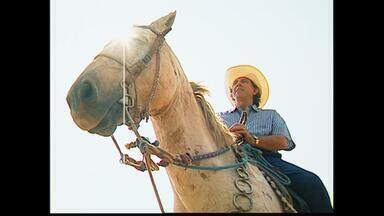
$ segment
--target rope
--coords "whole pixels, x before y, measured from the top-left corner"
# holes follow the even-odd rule
[[[123,46],[123,124],[126,124],[126,114],[128,117],[129,124],[138,140],[140,144],[144,144],[139,146],[142,153],[145,160],[145,164],[148,171],[149,175],[159,206],[162,213],[165,213],[160,198],[152,173],[150,166],[149,168],[150,157],[147,152],[146,142],[142,142],[142,137],[139,133],[135,124],[129,112],[127,107],[125,106],[126,102],[126,98],[125,94],[126,90],[125,85],[125,46]],[[153,99],[159,82],[160,57],[160,47],[161,46],[157,47],[156,60],[156,73],[154,78],[155,82],[151,90],[151,94],[146,104],[145,109],[145,113],[146,121],[148,121],[148,107],[150,103]],[[113,135],[111,137],[120,154],[122,161],[124,156],[117,143]]]
[[[245,164],[249,161],[249,159],[247,155],[245,155],[244,158],[241,159],[241,162],[227,165],[219,166],[202,166],[190,165],[186,165],[175,162],[171,165],[179,166],[180,167],[193,169],[198,170],[209,170],[214,171],[226,169],[237,168]]]
[[[251,160],[249,160],[250,163],[254,165],[259,165],[263,170],[277,179],[282,184],[287,186],[291,184],[291,181],[288,176],[281,172],[277,170],[262,156],[262,152],[258,149],[254,148],[247,144],[248,145],[243,145],[245,150],[249,155],[250,153]]]
[[[278,196],[279,196],[284,207],[284,211],[290,213],[297,212],[293,206],[293,202],[291,194],[288,187],[291,183],[290,178],[286,175],[280,171],[275,169],[262,155],[262,151],[258,149],[254,148],[248,144],[243,146],[247,154],[250,154],[251,159],[248,161],[252,164],[257,166],[263,174],[266,179],[271,186],[275,191]],[[295,199],[299,201],[300,205],[303,206],[298,199],[295,195]]]
[[[230,150],[231,149],[227,146],[225,146],[214,152],[212,152],[205,154],[192,156],[192,161],[196,161],[210,158],[215,157],[224,153]]]
[[[103,56],[111,59],[117,62],[122,65],[123,69],[123,75],[121,86],[123,89],[123,97],[122,101],[123,105],[123,124],[126,124],[126,115],[128,118],[128,124],[127,126],[131,128],[137,138],[138,142],[138,146],[145,159],[145,165],[148,171],[151,181],[153,187],[155,192],[158,203],[162,213],[165,213],[152,175],[151,169],[149,166],[150,154],[147,152],[148,148],[147,139],[143,139],[139,133],[135,124],[132,118],[126,105],[126,93],[127,89],[125,79],[126,81],[125,70],[132,73],[128,74],[132,76],[134,81],[137,78],[138,72],[143,70],[151,60],[155,51],[156,53],[156,70],[154,79],[154,83],[152,86],[151,93],[145,105],[143,116],[140,112],[140,122],[144,117],[148,123],[149,113],[149,105],[152,101],[154,97],[159,84],[160,70],[160,50],[162,46],[165,41],[164,37],[172,28],[168,28],[165,32],[159,33],[149,26],[136,26],[136,27],[148,29],[152,31],[157,36],[149,52],[144,58],[134,64],[131,68],[132,70],[126,67],[125,56],[125,46],[123,46],[123,59],[122,64],[118,59],[113,56],[102,53],[98,54],[94,59],[95,59],[99,56]],[[121,158],[120,161],[125,164],[130,165],[134,167],[139,170],[144,171],[144,167],[140,166],[143,164],[136,161],[128,156],[123,154],[114,136],[112,134],[111,137],[115,145],[119,152]],[[130,106],[134,107],[134,100]],[[129,97],[129,92],[127,92]]]
[[[145,163],[148,171],[152,186],[153,186],[155,193],[160,209],[162,213],[165,213],[162,205],[158,191],[155,183],[154,180],[151,169],[150,170],[149,163],[149,156],[147,153],[144,155],[145,161]]]
[[[112,134],[111,137],[115,145],[119,152],[121,158],[122,160],[124,156],[115,138]]]
[[[126,122],[125,115],[125,111],[126,97],[126,93],[125,78],[126,78],[125,75],[125,45],[123,45],[123,124],[127,123]]]

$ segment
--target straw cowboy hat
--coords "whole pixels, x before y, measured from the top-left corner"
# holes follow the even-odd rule
[[[260,70],[259,71],[256,67],[249,65],[237,65],[227,69],[225,77],[225,85],[227,96],[230,101],[234,106],[236,102],[232,99],[231,95],[230,90],[234,81],[238,78],[241,77],[245,77],[249,79],[259,88],[260,94],[260,99],[259,108],[262,108],[266,103],[268,99],[269,95],[269,87],[267,79],[265,77]]]

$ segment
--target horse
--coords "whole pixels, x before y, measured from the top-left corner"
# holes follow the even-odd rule
[[[118,125],[129,125],[130,129],[137,127],[143,119],[150,118],[157,138],[160,144],[159,148],[171,155],[179,155],[185,152],[189,155],[196,156],[232,146],[236,140],[234,136],[220,120],[209,103],[204,96],[208,91],[206,87],[189,81],[178,59],[163,37],[170,31],[176,15],[176,10],[154,21],[148,26],[133,26],[133,35],[126,39],[112,41],[105,45],[103,49],[83,71],[73,84],[68,92],[67,100],[73,120],[80,129],[106,137],[112,136]],[[239,173],[234,169],[191,169],[170,165],[165,167],[168,176],[174,193],[174,204],[173,208],[175,212],[242,212],[284,212],[284,207],[278,196],[257,166],[246,164],[248,178],[248,184],[252,191],[246,195],[239,195]],[[237,157],[235,151],[228,151],[202,160],[192,161],[193,165],[199,167],[222,167],[235,162]]]

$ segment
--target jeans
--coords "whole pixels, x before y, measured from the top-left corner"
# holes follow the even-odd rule
[[[291,182],[290,186],[288,186],[306,202],[312,214],[313,213],[329,213],[333,212],[333,210],[328,193],[320,178],[315,174],[288,162],[281,159],[281,154],[271,153],[263,151],[263,157],[273,166],[278,168],[282,172],[290,178]],[[297,204],[294,200],[294,207],[296,208]]]

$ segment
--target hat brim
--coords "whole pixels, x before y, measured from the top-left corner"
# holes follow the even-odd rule
[[[235,106],[235,101],[231,98],[230,87],[231,89],[233,83],[237,78],[241,77],[245,77],[249,79],[259,88],[260,94],[260,99],[259,108],[262,108],[266,103],[268,99],[269,95],[269,87],[268,82],[265,76],[256,67],[249,65],[239,65],[231,67],[226,71],[225,83],[225,86],[228,99],[229,99],[233,106],[234,104]]]

